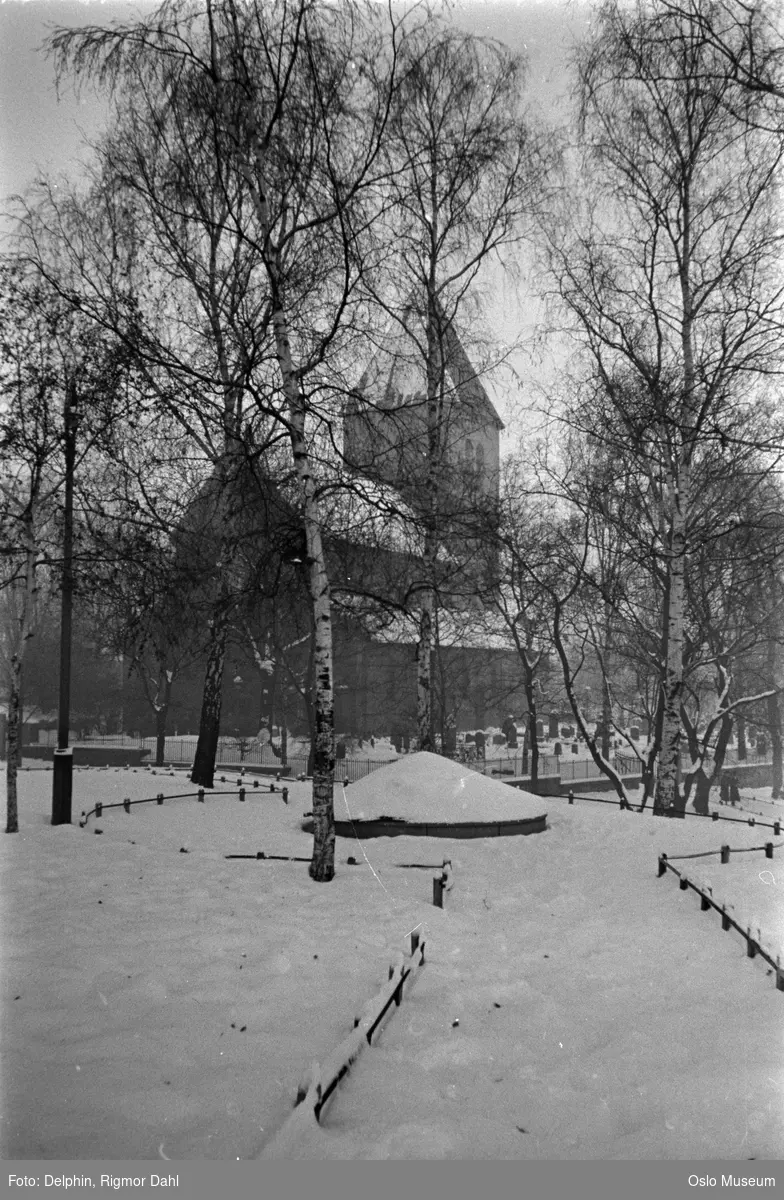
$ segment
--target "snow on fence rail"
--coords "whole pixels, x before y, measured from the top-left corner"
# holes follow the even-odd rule
[[[711,820],[715,822],[720,821],[747,825],[752,827],[767,828],[772,829],[775,835],[779,836],[781,832],[781,820],[777,819],[770,823],[758,820],[753,816],[746,818],[723,816],[716,812],[702,813],[671,808],[659,814],[666,817],[677,818],[694,817]],[[631,806],[624,809],[624,804],[617,795],[612,798],[602,798],[584,795],[578,795],[580,802],[608,804],[618,807],[622,811],[641,813],[646,810],[640,806]],[[574,791],[570,790],[567,795],[567,804],[573,805],[576,797]]]
[[[746,929],[727,912],[727,906],[716,901],[710,892],[701,887],[684,873],[673,866],[669,856],[663,853],[658,858],[658,878],[664,876],[668,870],[678,877],[680,890],[693,890],[700,896],[702,912],[713,909],[721,916],[722,930],[726,932],[733,928],[746,940],[747,958],[753,958],[758,954],[774,969],[777,990],[784,991],[784,972],[779,954],[775,959],[762,944],[759,929],[755,939],[752,935],[750,924]],[[720,850],[689,855],[671,856],[674,860],[706,857],[719,854],[721,864],[729,863],[731,852],[735,853],[764,850],[767,859],[773,857],[774,843],[767,843],[760,847],[743,847],[733,850],[728,846],[722,846]]]
[[[751,827],[769,828],[773,830],[775,835],[779,837],[781,830],[781,819],[776,819],[771,823],[757,820],[753,815],[747,818],[723,816],[716,812],[703,813],[671,808],[663,814],[670,817],[682,819],[687,816],[711,820],[715,822],[721,821],[731,823],[745,824]]]
[[[154,803],[161,806],[167,801],[186,798],[196,798],[199,803],[205,803],[205,788],[200,788],[195,792],[181,793],[166,795],[160,791],[156,796],[132,800],[126,797],[121,801],[105,804],[97,801],[94,808],[86,812],[82,811],[79,826],[84,829],[91,816],[101,817],[104,811],[121,807],[126,813],[130,813],[131,806],[139,804]],[[254,779],[252,789],[268,794],[276,794],[279,790],[284,804],[288,804],[288,788],[284,786],[280,789],[274,784],[260,784]],[[245,801],[249,788],[241,785],[238,789],[216,792],[211,795],[225,797],[238,795],[241,802]]]
[[[280,1129],[262,1149],[257,1158],[284,1158],[289,1156],[295,1143],[317,1124],[337,1088],[365,1047],[371,1045],[373,1038],[393,1009],[399,1007],[406,993],[405,989],[409,990],[425,962],[425,942],[421,940],[418,931],[411,932],[411,953],[406,959],[401,952],[389,969],[388,981],[354,1019],[354,1030],[339,1044],[321,1065],[315,1061],[300,1082],[293,1111]]]

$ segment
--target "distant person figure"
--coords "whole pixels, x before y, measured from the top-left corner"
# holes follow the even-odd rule
[[[730,805],[734,807],[740,804],[741,798],[737,779],[733,776],[730,783],[729,794]]]
[[[459,758],[461,763],[470,764],[476,761],[476,749],[473,742],[464,741],[459,748]]]
[[[501,730],[505,737],[509,748],[517,748],[517,727],[513,715],[509,714],[503,724]]]
[[[477,758],[485,759],[485,749],[486,739],[483,730],[478,730],[475,735],[475,745]]]

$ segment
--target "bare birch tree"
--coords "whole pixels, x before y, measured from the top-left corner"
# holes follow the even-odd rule
[[[483,398],[482,366],[471,366],[459,340],[476,318],[476,297],[491,265],[500,271],[500,252],[524,238],[546,166],[541,145],[523,106],[524,61],[501,45],[461,33],[432,18],[407,45],[385,150],[390,166],[390,222],[394,232],[394,249],[382,278],[376,277],[377,298],[397,329],[393,340],[407,339],[409,363],[405,373],[417,382],[399,415],[398,441],[407,444],[408,456],[399,478],[405,495],[417,507],[424,536],[420,586],[417,590],[417,720],[420,749],[433,750],[432,668],[438,592],[450,593],[450,582],[440,581],[439,548],[462,540],[465,569],[461,586],[453,570],[448,573],[455,594],[477,591],[482,582],[471,574],[479,560],[469,527],[479,508],[495,502],[499,463],[486,461],[488,491],[470,487],[472,464],[464,463],[462,444],[494,417]],[[364,396],[364,404],[378,403],[371,394]],[[411,427],[412,408],[420,409]]]
[[[550,634],[551,610],[547,585],[560,569],[555,540],[552,536],[553,514],[534,481],[526,478],[526,465],[520,456],[507,460],[502,470],[501,489],[498,519],[489,525],[486,534],[489,557],[487,580],[489,586],[483,595],[485,610],[505,631],[519,659],[527,705],[525,746],[530,758],[528,769],[532,783],[536,784],[539,777],[539,740],[537,729],[552,644]]]
[[[717,53],[690,10],[674,14],[658,0],[627,5],[610,0],[600,8],[594,31],[582,50],[579,66],[584,179],[579,217],[565,238],[550,237],[558,288],[614,407],[617,422],[633,432],[640,469],[646,473],[660,509],[661,552],[666,562],[666,616],[662,727],[655,809],[664,812],[676,803],[683,686],[685,567],[695,536],[696,469],[704,446],[720,440],[746,404],[761,374],[770,369],[781,345],[780,238],[774,200],[782,153],[781,137],[748,121],[749,103],[740,106],[737,82],[715,70]],[[626,403],[630,375],[641,398],[631,428]]]
[[[10,256],[0,267],[0,316],[3,332],[0,348],[0,522],[3,586],[7,591],[15,633],[11,638],[8,713],[8,833],[18,830],[16,777],[21,721],[21,678],[26,649],[36,631],[42,590],[54,590],[59,573],[62,582],[61,504],[65,475],[64,450],[67,422],[83,427],[77,462],[82,467],[112,424],[117,393],[125,372],[122,354],[87,321],[81,319],[42,275],[22,257]]]
[[[329,364],[361,304],[357,292],[373,217],[383,199],[379,185],[379,148],[387,127],[401,30],[392,15],[373,8],[299,0],[295,4],[207,0],[204,5],[173,0],[149,19],[133,26],[60,32],[51,42],[61,68],[108,81],[118,91],[142,88],[189,113],[189,135],[215,158],[210,194],[226,209],[231,245],[255,258],[250,283],[257,285],[262,303],[236,316],[247,323],[237,370],[227,394],[248,398],[286,433],[301,493],[308,574],[315,632],[315,692],[316,736],[313,785],[314,847],[310,875],[323,882],[334,877],[333,779],[334,754],[331,602],[319,511],[318,485],[312,460],[309,422],[329,417]],[[215,630],[217,664],[229,597],[224,575],[220,597],[221,623]],[[274,370],[246,357],[262,341]]]

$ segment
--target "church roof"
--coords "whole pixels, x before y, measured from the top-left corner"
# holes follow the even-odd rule
[[[393,319],[380,340],[379,347],[364,370],[356,390],[376,407],[390,409],[424,399],[427,393],[426,370],[422,347],[425,335],[424,320],[411,302],[398,319]],[[446,369],[455,398],[473,412],[478,425],[493,425],[500,431],[504,426],[467,354],[453,323],[441,310],[441,319],[443,323]]]

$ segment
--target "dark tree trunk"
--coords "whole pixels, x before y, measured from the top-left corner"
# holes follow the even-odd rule
[[[530,777],[532,782],[538,782],[540,756],[538,744],[538,738],[536,725],[537,721],[537,714],[535,704],[532,712],[529,726],[530,748]]]
[[[423,597],[420,621],[420,636],[417,645],[417,703],[419,750],[431,752],[434,750],[433,735],[433,722],[434,718],[432,701],[433,661],[432,647],[433,643],[433,605],[432,592],[428,591]]]
[[[686,709],[682,706],[681,711],[682,726],[685,734],[692,766],[700,761],[701,751],[696,725],[692,722]],[[704,773],[702,766],[688,772],[683,789],[683,804],[684,810],[689,801],[693,786],[697,785],[694,806],[698,812],[697,805],[700,795],[699,776]]]
[[[21,690],[20,686],[21,670],[19,664],[12,658],[10,687],[8,703],[7,742],[7,818],[6,833],[18,833],[17,774],[18,770],[20,746],[20,710]]]
[[[574,685],[574,676],[570,668],[566,646],[561,627],[563,607],[563,601],[556,599],[552,634],[555,647],[561,666],[565,690],[579,733],[586,742],[592,758],[602,773],[610,779],[619,798],[620,807],[625,810],[631,810],[626,788],[621,777],[612,763],[601,755],[594,738],[589,734],[586,722],[578,701]]]
[[[784,773],[782,767],[782,740],[780,707],[778,694],[768,697],[767,704],[768,719],[771,743],[772,759],[772,798],[776,799],[781,795],[782,791]]]
[[[431,671],[431,681],[438,678],[437,699],[437,718],[434,710],[431,714],[431,728],[432,744],[431,749],[435,752],[437,744],[435,734],[437,720],[440,737],[441,753],[446,755],[448,737],[447,732],[447,683],[445,667],[441,649],[438,628],[438,622],[436,622],[436,631],[434,653],[435,670]]]
[[[533,675],[526,670],[524,678],[524,684],[528,711],[527,714],[528,744],[530,748],[530,778],[532,783],[536,783],[538,779],[539,765],[539,752],[537,732],[537,711]]]
[[[686,710],[682,706],[681,711],[682,723],[690,756],[693,764],[700,759],[700,745],[696,726],[692,723]]]
[[[737,757],[739,762],[747,760],[746,727],[745,717],[739,713],[737,717]]]
[[[722,717],[713,760],[713,768],[710,778],[710,787],[722,782],[724,761],[727,747],[732,730],[733,719],[731,714],[725,713]]]
[[[171,694],[171,682],[168,677],[164,675],[164,695],[162,704],[156,709],[156,766],[163,766],[165,757],[165,745]]]
[[[156,712],[156,748],[155,763],[156,767],[160,767],[164,766],[165,752],[166,728],[167,713],[165,707],[160,707]]]
[[[19,676],[18,693],[17,703],[18,707],[18,722],[17,739],[16,762],[18,770],[22,768],[24,740],[24,683],[20,666]]]
[[[643,794],[640,808],[640,812],[645,809],[648,799],[653,795],[655,784],[654,769],[661,741],[664,703],[663,693],[660,688],[654,723],[653,739],[648,753],[646,766],[642,777],[643,789]]]
[[[608,679],[606,675],[607,665],[607,646],[609,639],[609,633],[607,633],[607,641],[605,645],[605,651],[604,670],[602,676],[602,714],[601,718],[602,726],[601,753],[604,758],[609,760],[611,745],[612,706]]]
[[[219,736],[222,701],[223,675],[227,632],[227,616],[225,611],[215,616],[205,678],[198,740],[191,778],[192,782],[203,787],[213,787],[215,766]]]

